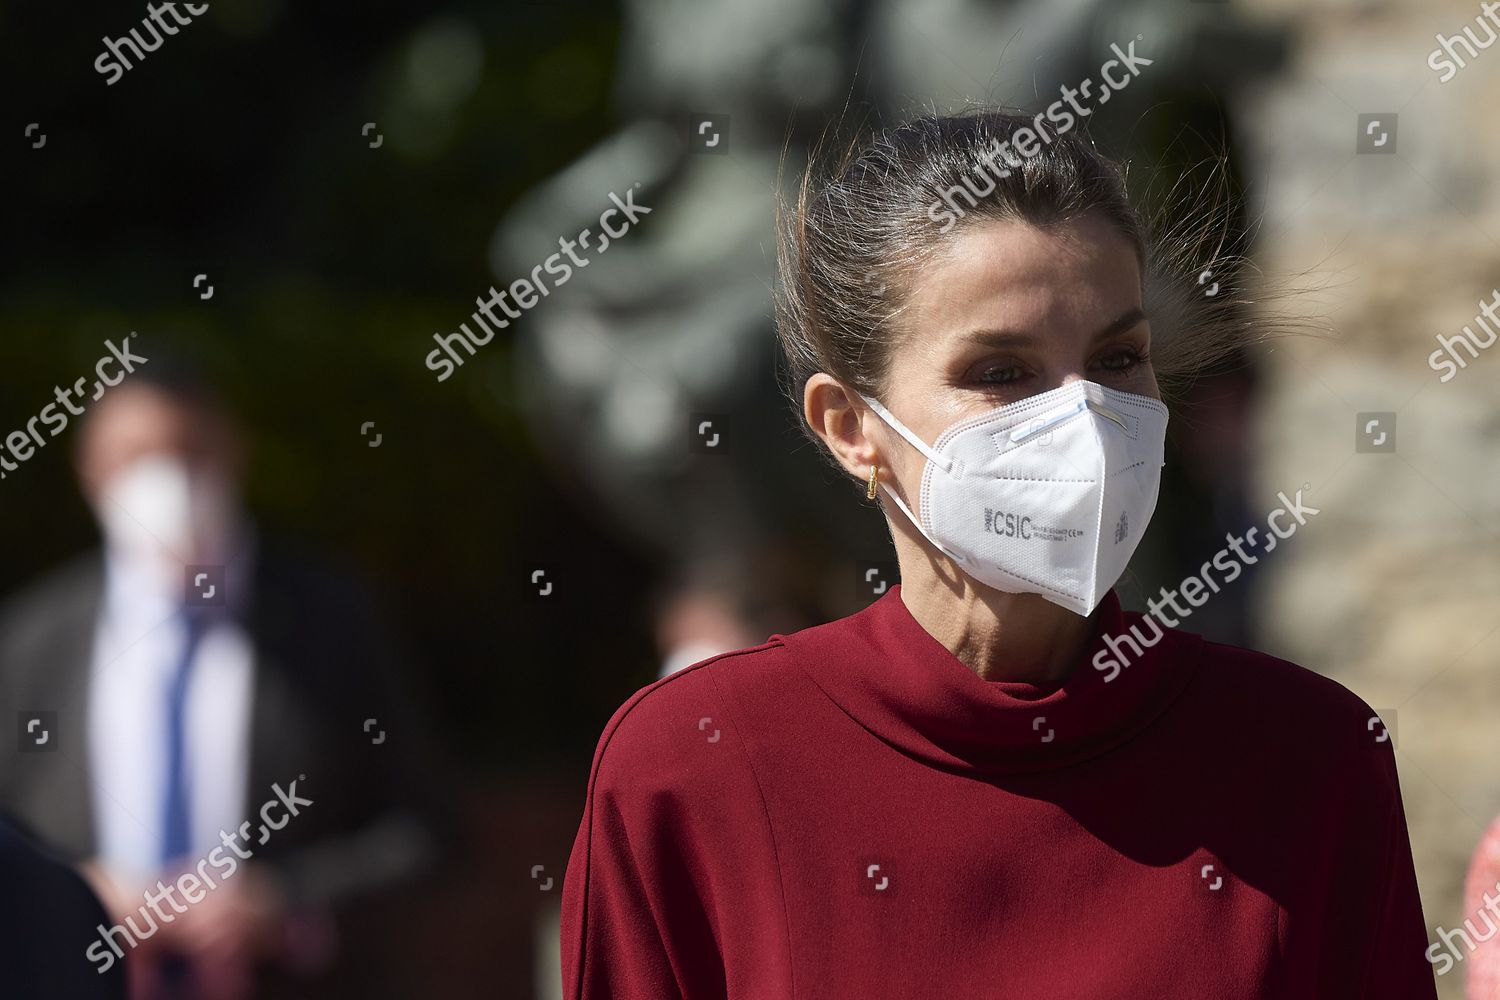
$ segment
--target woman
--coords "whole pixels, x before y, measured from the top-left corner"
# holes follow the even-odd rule
[[[1462,925],[1448,930],[1439,925],[1437,932],[1438,941],[1428,951],[1440,977],[1452,970],[1456,963],[1467,961],[1466,994],[1469,1000],[1497,1000],[1500,996],[1500,926],[1500,818],[1496,818],[1485,831],[1471,858],[1465,882],[1464,899],[1464,918]]]
[[[615,713],[599,743],[563,895],[563,974],[567,998],[1182,998],[1432,998],[1435,992],[1394,762],[1368,707],[1338,684],[1281,659],[1221,645],[1121,608],[1113,589],[1155,506],[1166,426],[1142,301],[1148,249],[1116,168],[1075,135],[1028,135],[1030,118],[986,114],[917,120],[874,139],[815,189],[805,183],[789,224],[779,331],[800,413],[827,454],[873,498],[883,491],[903,582],[852,616],[707,659],[639,692]]]

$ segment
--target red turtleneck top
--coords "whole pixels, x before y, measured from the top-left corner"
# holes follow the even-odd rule
[[[568,1000],[984,998],[1027,1000],[1432,999],[1436,994],[1391,745],[1369,707],[1337,683],[1282,660],[1171,630],[1121,670],[1098,669],[1106,636],[1157,634],[1141,614],[1123,612],[1112,590],[1096,613],[1087,657],[1060,688],[983,680],[920,626],[893,587],[868,607],[848,617],[704,660],[641,689],[614,714],[600,739],[563,888],[562,976]]]

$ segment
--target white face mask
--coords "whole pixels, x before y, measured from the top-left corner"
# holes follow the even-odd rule
[[[1147,526],[1158,497],[1168,412],[1161,401],[1084,381],[1074,382],[954,423],[929,447],[874,398],[860,395],[884,421],[927,457],[921,481],[918,519],[886,482],[885,491],[925,537],[975,580],[1005,592],[1037,594],[1080,615],[1089,615],[1123,572]]]
[[[226,541],[233,524],[234,503],[229,485],[217,473],[192,472],[181,460],[167,453],[150,453],[117,473],[103,489],[96,512],[108,545],[118,555],[147,570],[160,573],[168,584],[180,585],[183,565],[222,563]]]

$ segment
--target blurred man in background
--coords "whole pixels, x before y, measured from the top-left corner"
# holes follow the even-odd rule
[[[239,503],[246,454],[236,424],[210,391],[194,377],[155,363],[96,402],[80,435],[76,466],[82,490],[102,530],[103,549],[57,571],[0,611],[0,708],[19,725],[17,748],[0,759],[0,804],[81,868],[109,911],[98,948],[74,956],[79,965],[125,964],[135,997],[243,997],[272,991],[257,967],[300,979],[323,979],[317,995],[336,995],[338,903],[417,871],[435,850],[421,790],[431,779],[411,752],[423,742],[393,684],[393,649],[358,589],[262,537]]]

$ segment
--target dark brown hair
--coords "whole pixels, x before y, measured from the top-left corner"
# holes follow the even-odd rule
[[[819,167],[817,151],[791,202],[779,210],[777,333],[786,364],[783,387],[804,434],[818,441],[803,417],[803,388],[812,373],[824,371],[855,390],[879,397],[886,383],[896,330],[892,321],[902,310],[913,273],[945,247],[953,234],[982,220],[1014,220],[1045,227],[1093,214],[1101,217],[1126,239],[1141,266],[1146,308],[1153,322],[1153,365],[1165,389],[1208,370],[1249,339],[1244,298],[1233,290],[1244,262],[1231,220],[1227,173],[1220,160],[1207,179],[1179,179],[1168,193],[1177,221],[1155,240],[1130,200],[1123,167],[1097,151],[1091,141],[1077,132],[1048,131],[1027,114],[988,110],[953,116],[926,115],[848,145],[837,161]],[[1195,279],[1209,266],[1227,291],[1220,297],[1206,297]],[[1003,145],[1031,153],[996,155]]]

